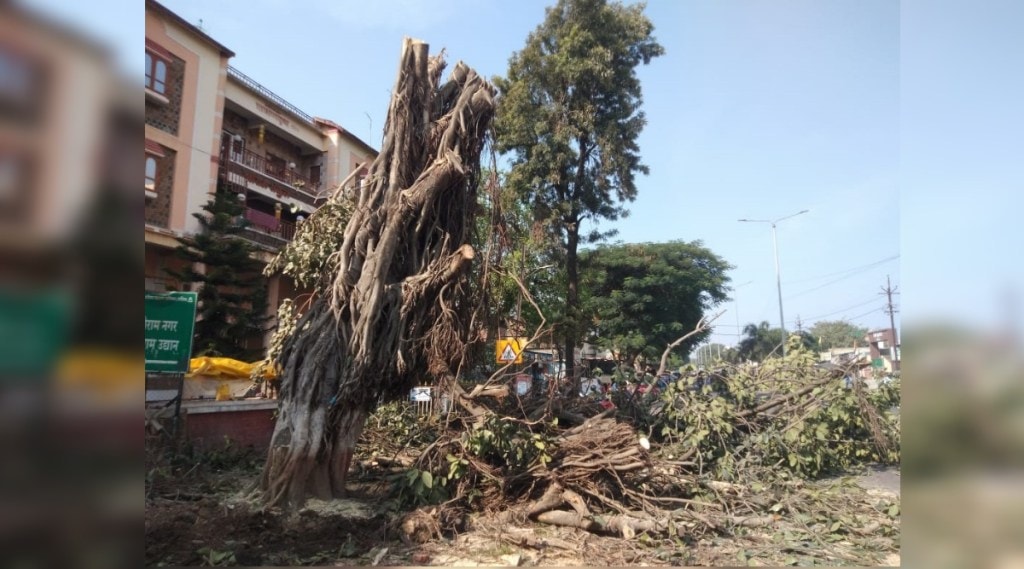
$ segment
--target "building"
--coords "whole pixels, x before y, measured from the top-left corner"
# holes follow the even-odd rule
[[[324,202],[330,191],[354,173],[356,181],[376,155],[374,148],[332,121],[311,116],[228,63],[235,53],[154,0],[146,0],[146,211],[146,290],[183,290],[183,285],[169,276],[167,271],[182,268],[174,250],[179,243],[174,238],[200,230],[194,216],[216,191],[232,193],[245,205],[246,238],[257,246],[256,258],[267,264],[293,237],[297,226]],[[268,283],[268,315],[273,317],[280,302],[297,294],[295,284],[281,275],[271,277]]]
[[[126,293],[136,294],[140,247],[133,216],[141,204],[136,187],[139,163],[122,159],[138,148],[138,132],[142,121],[138,89],[117,71],[109,48],[50,14],[20,2],[0,2],[0,376],[15,382],[29,379],[36,386],[41,378],[82,374],[82,366],[64,365],[71,355],[88,356],[102,350],[107,357],[103,386],[124,378],[124,370],[134,371],[137,345],[137,304],[123,302]]]
[[[126,97],[127,85],[116,72],[106,47],[16,3],[0,3],[0,252],[7,261],[15,257],[29,264],[53,265],[52,255],[78,239],[75,233],[101,185],[109,185],[110,172],[105,156],[118,143],[111,128],[115,115],[130,115],[135,102]],[[53,273],[44,265],[42,272]]]
[[[330,192],[354,172],[365,175],[366,168],[377,154],[373,148],[334,122],[310,116],[240,71],[228,66],[224,101],[224,117],[221,127],[218,160],[219,166],[218,189],[236,194],[245,205],[245,218],[250,224],[243,234],[260,248],[258,255],[263,262],[269,262],[278,251],[293,238],[296,226],[322,204]],[[298,291],[289,278],[276,274],[268,282],[268,307],[272,316],[283,299],[294,297]]]
[[[199,211],[216,189],[221,126],[223,120],[228,61],[235,53],[157,2],[147,0],[145,19],[145,215],[145,274],[147,291],[181,290],[181,284],[174,282],[167,274],[168,269],[182,269],[174,251],[178,244],[174,237],[196,232],[200,226],[191,214]]]
[[[823,364],[827,364],[842,369],[846,369],[854,371],[859,378],[866,379],[872,377],[872,370],[871,349],[867,346],[854,346],[856,347],[834,348],[819,353],[819,361]]]
[[[888,373],[900,370],[900,347],[897,338],[894,337],[894,331],[887,328],[868,332],[865,339],[869,346],[872,365],[877,369],[881,369]]]

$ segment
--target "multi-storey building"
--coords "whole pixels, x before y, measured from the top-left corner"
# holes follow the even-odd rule
[[[99,187],[109,188],[110,162],[105,159],[119,142],[110,128],[116,115],[130,115],[137,102],[126,97],[127,85],[116,72],[106,47],[17,3],[0,3],[0,255],[6,262],[15,257],[44,269],[55,262],[53,256],[78,239],[75,233],[96,196]],[[53,274],[52,267],[41,272]]]
[[[181,285],[171,280],[166,270],[182,268],[173,250],[178,244],[174,237],[198,231],[199,225],[191,214],[200,211],[216,187],[220,134],[224,111],[224,98],[228,61],[235,53],[154,0],[147,0],[145,26],[145,239],[146,290],[180,289]]]
[[[247,236],[269,252],[275,252],[294,235],[295,226],[321,204],[331,190],[356,169],[363,168],[376,154],[372,147],[333,122],[308,115],[237,69],[229,67],[219,154],[221,189],[237,193],[246,206],[246,217],[250,224]]]
[[[146,273],[148,290],[183,289],[166,274],[182,262],[175,255],[176,237],[200,230],[194,216],[216,191],[232,193],[244,204],[247,226],[243,235],[257,246],[256,257],[266,263],[293,238],[296,226],[324,202],[330,191],[377,156],[373,148],[334,122],[309,115],[228,63],[234,53],[154,0],[147,0],[146,37]],[[275,276],[268,281],[269,316],[273,316],[281,300],[296,295],[295,285],[286,277]]]

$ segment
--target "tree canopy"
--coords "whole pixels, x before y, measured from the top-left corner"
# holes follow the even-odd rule
[[[817,339],[820,348],[824,350],[842,347],[852,347],[856,344],[864,345],[868,329],[841,320],[839,321],[820,321],[815,323],[809,331],[812,336]]]
[[[566,353],[573,353],[578,335],[579,280],[577,251],[580,243],[600,239],[599,232],[581,236],[582,221],[614,220],[627,213],[620,203],[636,199],[635,175],[648,173],[641,161],[636,140],[646,122],[641,107],[641,87],[635,69],[665,52],[653,37],[653,25],[643,13],[644,4],[625,5],[604,0],[561,0],[546,12],[545,21],[528,36],[525,48],[511,56],[507,78],[494,78],[502,96],[496,119],[496,149],[512,155],[508,184],[529,204],[534,216],[563,249],[566,280],[565,312],[563,319]],[[572,358],[567,363],[572,372]]]
[[[630,360],[639,355],[654,358],[660,355],[668,344],[695,328],[700,319],[716,306],[727,299],[727,285],[730,279],[726,274],[732,267],[699,242],[672,241],[664,243],[606,245],[582,252],[583,300],[581,312],[588,318],[590,332],[596,344],[620,353],[623,360]],[[691,347],[704,341],[711,331],[705,331],[690,338],[677,349],[681,353],[688,353]]]
[[[198,302],[193,354],[220,356],[246,360],[261,356],[260,350],[249,349],[246,344],[250,338],[259,338],[266,330],[267,297],[265,279],[258,278],[263,264],[252,257],[255,247],[239,235],[247,225],[242,215],[244,208],[232,193],[217,191],[203,207],[204,213],[193,214],[202,227],[196,235],[179,238],[178,255],[190,263],[185,270],[171,272],[175,277],[198,286]],[[193,269],[198,263],[206,267],[202,273]]]

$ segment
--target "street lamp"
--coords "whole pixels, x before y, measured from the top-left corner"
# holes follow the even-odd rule
[[[763,223],[769,223],[771,227],[774,253],[775,267],[776,271],[780,324],[783,334],[782,352],[784,357],[786,354],[786,342],[787,338],[786,329],[784,321],[781,285],[781,277],[776,232],[776,224],[781,221],[787,219],[809,212],[810,211],[806,209],[796,213],[772,220],[739,219],[738,222]]]

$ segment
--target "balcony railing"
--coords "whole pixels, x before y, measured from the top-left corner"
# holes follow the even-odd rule
[[[245,218],[253,228],[288,241],[294,237],[295,226],[292,222],[277,219],[274,215],[249,208],[245,209]]]
[[[256,81],[232,66],[228,66],[228,74],[258,93],[311,125],[316,126],[314,118],[296,107],[278,95],[274,93]]]
[[[320,183],[313,184],[310,179],[297,173],[283,164],[270,162],[265,158],[247,149],[240,151],[229,151],[230,162],[242,165],[295,188],[312,196],[316,196],[319,189]]]

